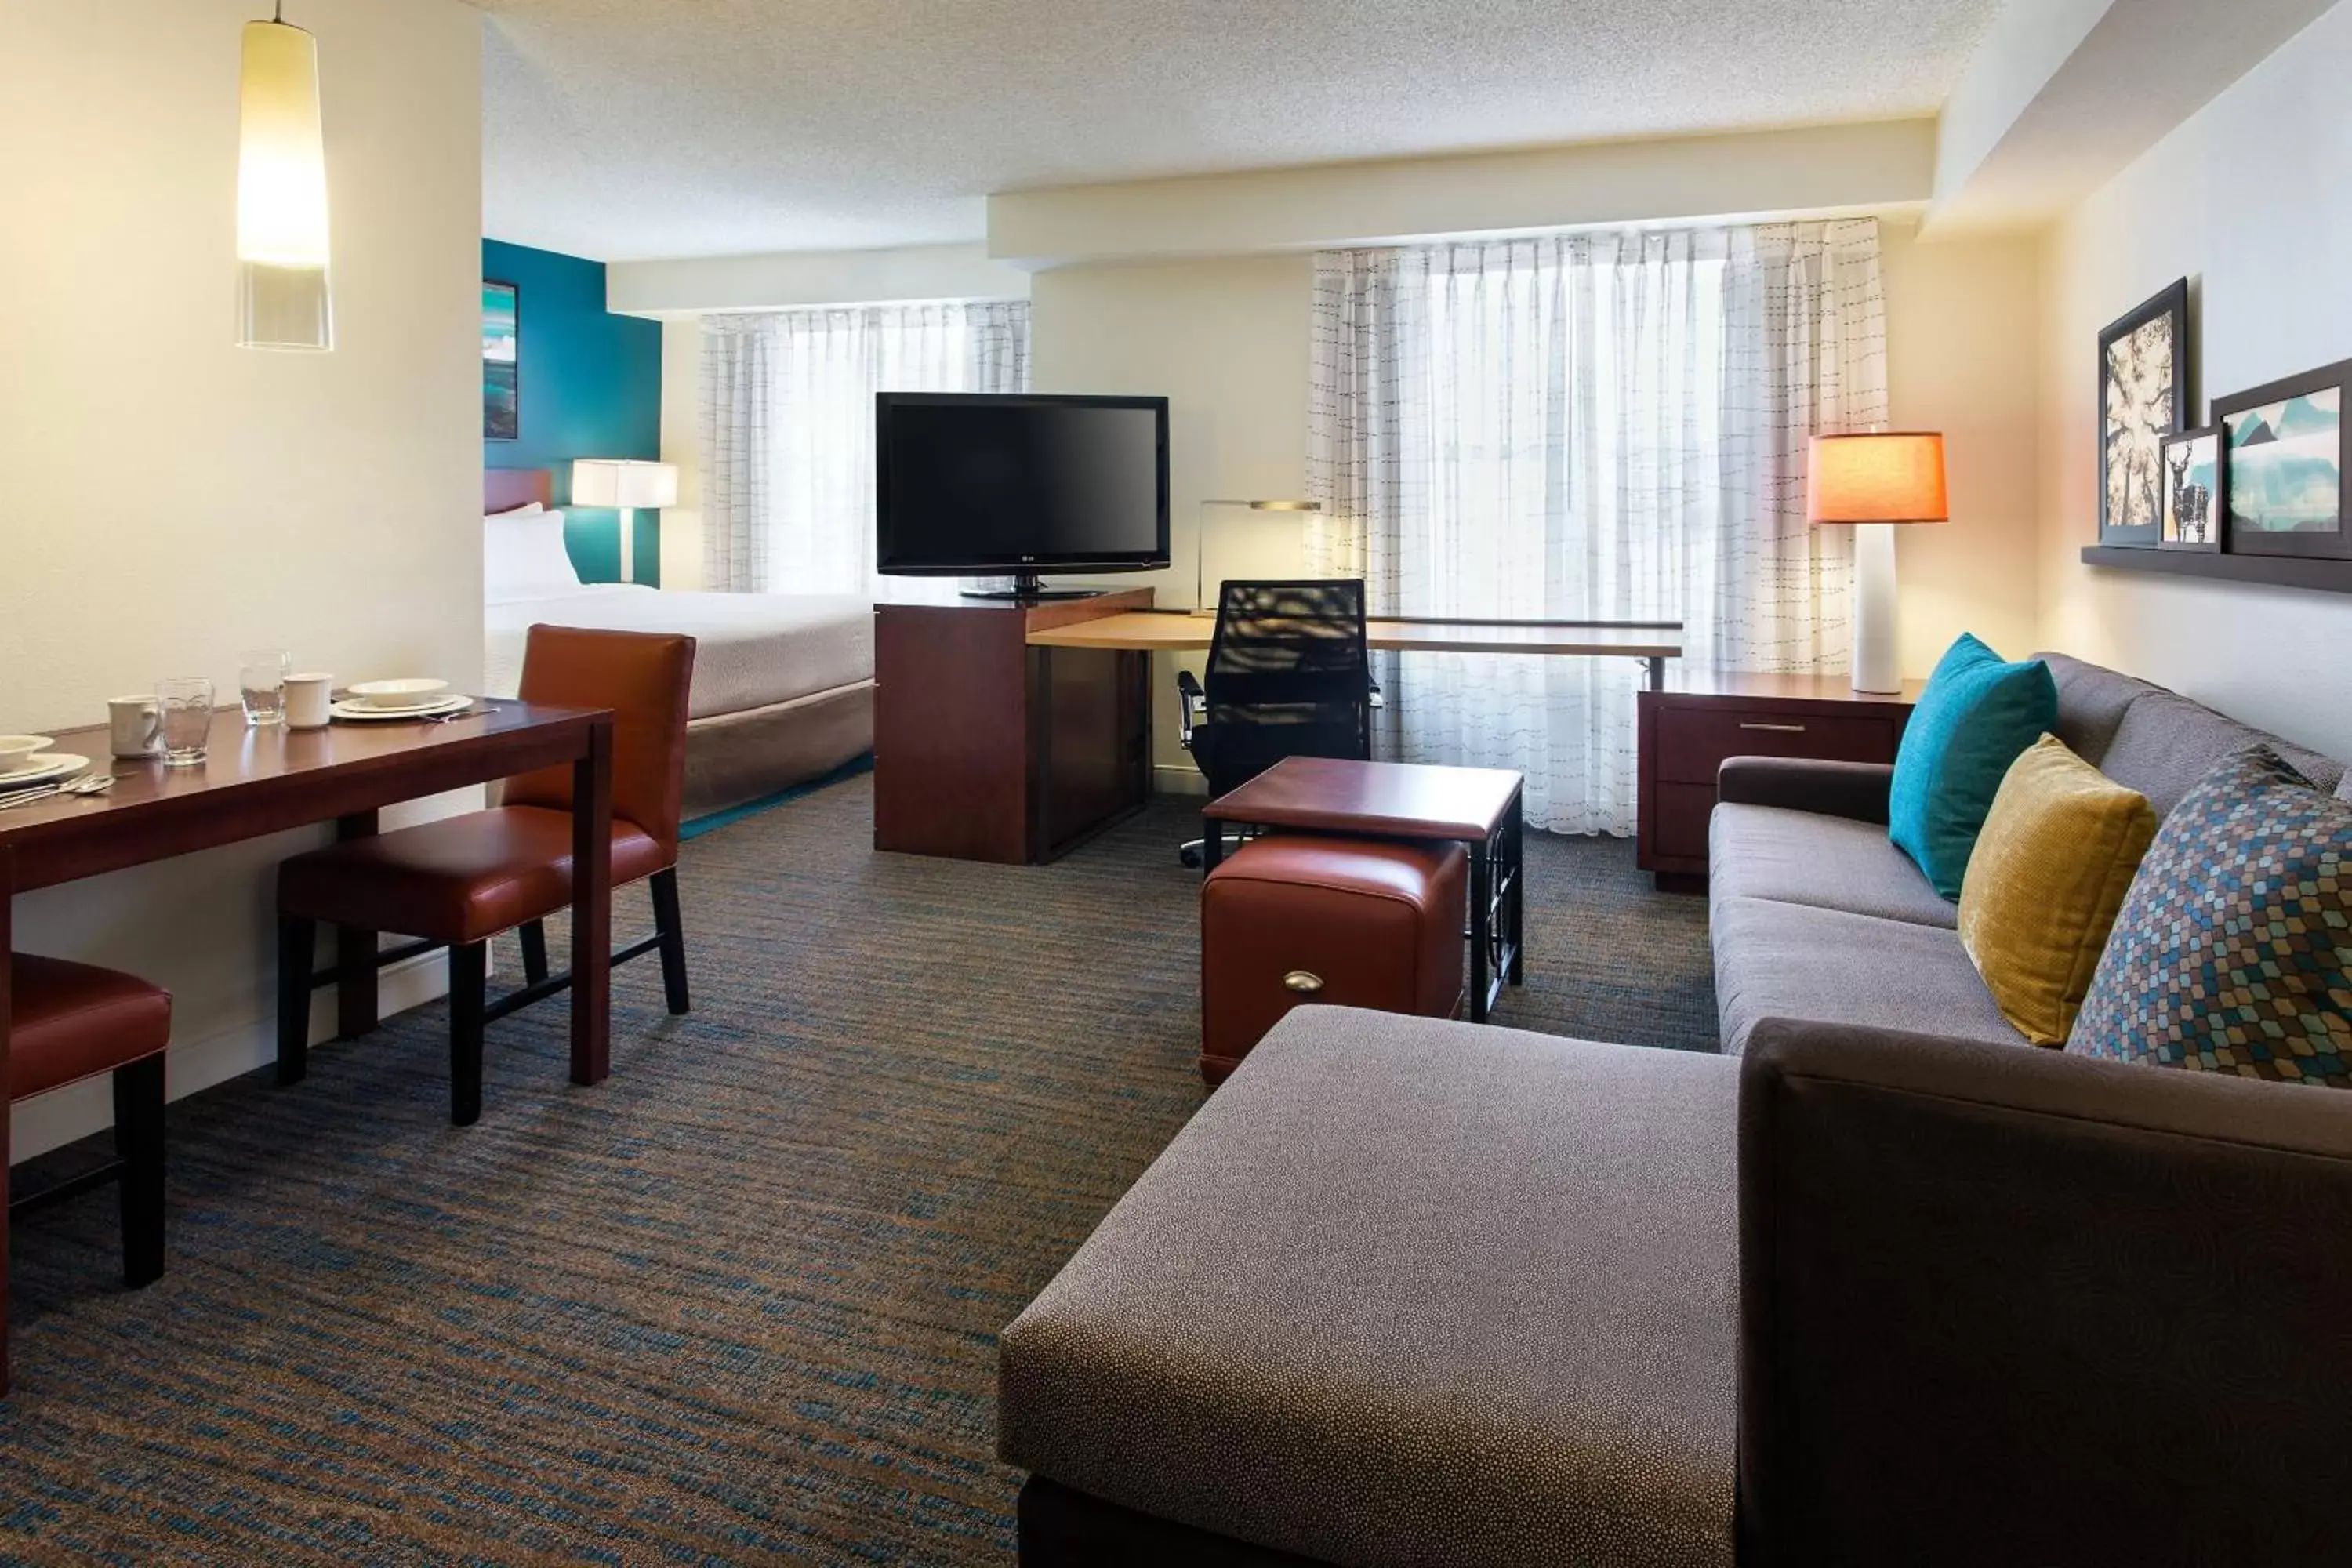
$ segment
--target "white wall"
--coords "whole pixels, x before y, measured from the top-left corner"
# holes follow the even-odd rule
[[[818,251],[615,262],[607,268],[607,309],[616,312],[665,316],[727,310],[764,310],[801,306],[962,300],[989,300],[1027,298],[1029,273],[989,258],[981,243],[851,251]]]
[[[1311,255],[1277,256],[1186,262],[1076,266],[1041,273],[1033,285],[1032,384],[1044,392],[1165,395],[1171,399],[1171,570],[1106,581],[1122,586],[1153,586],[1163,607],[1192,602],[1205,500],[1295,497],[1303,493],[1306,468],[1312,274]],[[1301,532],[1297,515],[1207,508],[1211,578],[1302,575]],[[1155,670],[1155,763],[1163,787],[1192,788],[1199,777],[1179,744],[1172,663],[1163,658]]]
[[[666,320],[663,324],[662,385],[660,414],[661,460],[676,465],[679,471],[678,505],[663,512],[661,526],[661,583],[667,590],[701,590],[705,585],[701,503],[702,479],[699,435],[701,322],[698,315]]]
[[[1644,222],[1689,223],[1745,216],[1874,212],[1928,201],[1935,182],[1936,125],[1931,120],[1907,120],[1717,136],[1672,137],[1427,158],[1373,161],[1001,194],[989,197],[988,254],[1038,263],[1224,255],[1361,246],[1428,237]]]
[[[1952,517],[1946,524],[1906,527],[1896,531],[1902,620],[1900,668],[1906,678],[1924,678],[1956,637],[1971,631],[2011,658],[2036,647],[2038,604],[2036,572],[2040,248],[2030,236],[1920,242],[1906,224],[1889,223],[1883,227],[1883,269],[1886,300],[1891,423],[1895,428],[1940,430],[1945,433]]]
[[[2096,533],[2096,335],[2101,327],[2185,273],[2193,279],[2201,422],[2209,398],[2352,355],[2352,118],[2345,109],[2345,83],[2352,78],[2352,6],[2338,6],[2200,111],[2078,208],[2052,234],[2045,259],[2040,531],[2042,641],[2151,679],[2320,750],[2352,756],[2352,596],[2091,570],[2078,557]]]
[[[0,146],[9,147],[9,232],[0,247],[0,473],[7,474],[6,571],[0,574],[0,729],[50,730],[101,721],[108,695],[148,689],[163,674],[210,674],[232,693],[238,650],[275,645],[346,678],[426,671],[471,685],[481,676],[478,476],[479,15],[452,0],[310,0],[300,19],[320,41],[339,346],[324,356],[257,353],[232,344],[239,27],[268,10],[242,0],[109,0],[105,5],[10,5],[0,16]],[[311,837],[293,836],[18,899],[14,913],[19,946],[126,967],[174,991],[173,1091],[183,1093],[268,1059],[269,866]],[[19,1158],[110,1120],[102,1085],[20,1107],[16,1122]]]

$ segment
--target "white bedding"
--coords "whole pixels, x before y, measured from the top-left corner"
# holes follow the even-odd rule
[[[487,678],[490,696],[516,696],[529,627],[536,623],[599,629],[687,633],[698,638],[688,717],[697,719],[752,710],[873,679],[873,609],[869,602],[845,596],[656,591],[642,584],[590,584],[555,596],[492,602],[486,606]]]

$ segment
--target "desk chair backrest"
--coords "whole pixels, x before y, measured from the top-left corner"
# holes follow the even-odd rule
[[[1365,584],[1360,579],[1224,583],[1204,680],[1205,724],[1214,742],[1194,752],[1214,794],[1224,794],[1288,756],[1370,759],[1372,677],[1366,640]]]
[[[609,709],[614,711],[613,816],[635,826],[675,855],[680,828],[686,729],[696,640],[687,636],[594,630],[536,625],[530,628],[519,694],[526,703]],[[572,809],[572,768],[562,765],[509,780],[501,795],[502,805]]]

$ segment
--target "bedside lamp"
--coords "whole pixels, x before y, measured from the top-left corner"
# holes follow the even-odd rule
[[[634,511],[639,508],[664,509],[677,503],[677,469],[673,464],[635,460],[579,459],[573,463],[572,501],[580,505],[619,510],[620,582],[634,582]]]
[[[1856,572],[1853,616],[1852,686],[1856,692],[1881,694],[1901,690],[1898,659],[1899,611],[1894,524],[1948,521],[1943,436],[1912,432],[1813,437],[1811,445],[1809,514],[1813,524],[1854,524]]]
[[[1196,533],[1196,584],[1193,610],[1196,614],[1213,610],[1215,606],[1205,602],[1205,565],[1209,531],[1209,509],[1220,507],[1244,508],[1256,512],[1312,513],[1323,510],[1322,502],[1309,500],[1279,499],[1276,500],[1205,500],[1201,502],[1200,526]]]

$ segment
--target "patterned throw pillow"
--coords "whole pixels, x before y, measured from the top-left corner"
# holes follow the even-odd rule
[[[2228,757],[2197,784],[2167,819],[2129,890],[2066,1048],[2071,1054],[2352,1089],[2352,805],[2322,795],[2268,747],[2256,746]]]

